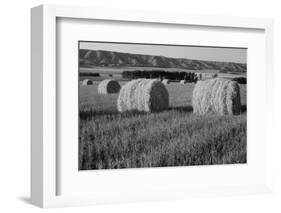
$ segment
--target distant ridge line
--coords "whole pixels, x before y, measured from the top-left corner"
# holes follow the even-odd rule
[[[79,52],[79,63],[80,67],[94,67],[98,66],[107,67],[124,67],[128,66],[133,67],[141,67],[164,68],[177,68],[182,69],[197,70],[210,69],[223,71],[228,72],[245,73],[247,69],[247,63],[225,62],[215,61],[201,60],[181,58],[175,58],[156,55],[152,55],[136,54],[120,52],[100,50],[80,49]]]

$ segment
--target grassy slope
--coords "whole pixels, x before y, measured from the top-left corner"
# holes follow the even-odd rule
[[[139,167],[181,166],[186,165],[200,165],[230,163],[246,163],[246,113],[239,116],[199,116],[192,114],[191,99],[192,90],[194,85],[190,84],[184,85],[172,84],[167,86],[169,88],[171,108],[165,112],[150,114],[133,112],[121,114],[117,112],[115,104],[117,95],[103,96],[96,94],[96,85],[84,87],[80,88],[81,105],[80,114],[79,163],[79,169],[85,169],[118,168]],[[242,103],[246,104],[246,91],[243,85],[241,89],[242,97]]]

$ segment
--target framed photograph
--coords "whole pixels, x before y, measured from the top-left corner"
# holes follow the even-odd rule
[[[32,203],[41,207],[69,206],[154,200],[181,199],[191,197],[251,194],[270,192],[271,167],[269,158],[270,142],[269,130],[272,114],[268,113],[268,108],[272,108],[271,93],[272,85],[270,80],[273,76],[273,21],[268,19],[206,16],[139,11],[128,11],[109,9],[43,5],[31,9],[32,73],[32,130],[31,195]]]

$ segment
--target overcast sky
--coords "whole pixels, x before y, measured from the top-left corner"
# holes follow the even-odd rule
[[[175,46],[161,45],[139,44],[113,43],[88,42],[87,42],[80,42],[80,49],[103,50],[139,54],[156,55],[177,58],[182,58],[204,60],[215,61],[232,62],[243,63],[247,63],[247,49],[243,48],[236,48],[214,47],[187,46]]]

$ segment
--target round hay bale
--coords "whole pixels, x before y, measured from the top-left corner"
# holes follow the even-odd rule
[[[93,81],[89,79],[85,79],[82,81],[82,85],[93,85]]]
[[[216,113],[222,115],[236,115],[240,114],[241,110],[240,95],[240,88],[238,83],[233,81],[221,78],[217,78],[213,79],[209,79],[204,81],[198,81],[193,91],[192,98],[192,104],[194,113],[202,114],[212,113]]]
[[[112,79],[108,79],[101,81],[98,86],[98,93],[101,94],[108,94],[117,93],[119,92],[121,87],[119,83],[116,81]]]
[[[170,80],[166,79],[162,80],[162,83],[165,84],[169,84],[170,82]]]
[[[186,80],[182,80],[181,79],[180,84],[186,84],[188,82]]]
[[[218,74],[216,73],[212,75],[212,78],[217,78],[218,76]]]
[[[168,92],[166,88],[161,81],[156,79],[152,80],[148,79],[136,79],[138,80],[133,80],[124,85],[120,91],[119,96],[117,102],[117,108],[119,112],[132,111],[137,110],[135,111],[153,112],[157,112],[162,111],[168,108],[169,104],[169,96]]]

